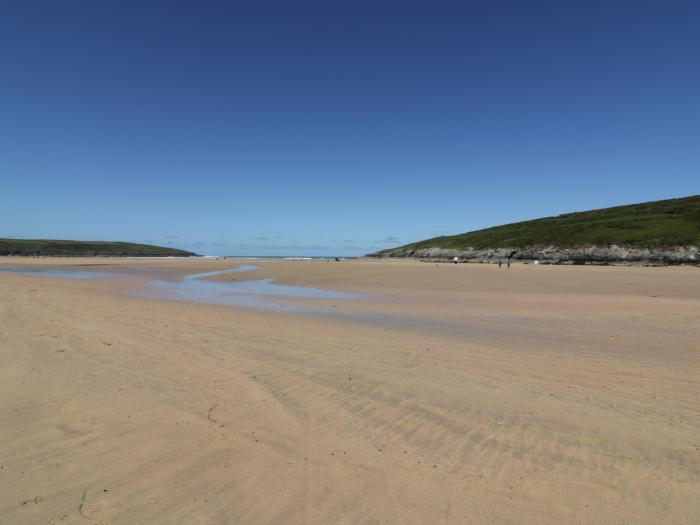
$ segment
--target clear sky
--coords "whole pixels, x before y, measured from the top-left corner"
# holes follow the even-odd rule
[[[11,0],[0,5],[0,237],[125,240],[190,248],[202,254],[360,254],[420,239],[560,213],[700,193],[700,1],[680,1],[391,1],[343,2],[263,1],[236,2]]]

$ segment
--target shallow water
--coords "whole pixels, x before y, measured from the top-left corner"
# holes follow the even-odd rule
[[[201,302],[268,309],[277,309],[284,308],[288,310],[308,312],[315,312],[319,309],[292,304],[284,300],[285,297],[314,298],[343,300],[360,298],[361,295],[309,287],[286,285],[274,283],[274,279],[267,279],[236,281],[213,281],[206,278],[229,273],[235,273],[256,270],[258,266],[248,265],[242,265],[236,268],[190,275],[178,282],[162,280],[154,280],[149,283],[149,288],[160,297]]]
[[[259,266],[249,265],[240,265],[234,268],[188,275],[179,281],[159,279],[147,282],[144,290],[134,293],[141,296],[228,305],[271,310],[281,310],[305,313],[326,313],[328,308],[294,304],[288,298],[307,298],[345,300],[362,298],[362,295],[308,287],[278,284],[272,279],[229,281],[211,280],[207,278],[230,273],[238,273],[257,270]],[[25,274],[39,277],[67,279],[96,279],[127,274],[139,274],[139,267],[120,268],[117,273],[93,270],[31,266],[0,266],[0,271]]]
[[[482,336],[501,337],[502,327],[492,326],[480,320],[473,322],[463,319],[457,322],[421,316],[391,315],[355,310],[335,309],[336,304],[325,306],[318,303],[313,305],[295,303],[290,298],[346,300],[367,299],[366,295],[308,287],[277,284],[271,278],[253,280],[225,281],[207,279],[219,275],[248,272],[260,269],[253,265],[240,265],[234,268],[188,275],[178,281],[160,279],[147,281],[141,290],[131,293],[137,296],[233,306],[320,316],[404,330],[409,329],[436,330],[467,335],[473,339]],[[0,271],[23,274],[45,278],[74,279],[99,279],[123,275],[143,276],[143,270],[147,267],[135,266],[120,268],[107,272],[101,270],[31,266],[0,266]]]
[[[46,278],[79,279],[95,279],[107,277],[112,274],[107,272],[95,270],[82,270],[58,268],[46,268],[31,266],[0,266],[0,271],[23,274],[30,274],[34,276]]]
[[[205,279],[205,278],[223,274],[234,273],[257,270],[260,267],[253,265],[240,265],[235,268],[231,269],[206,272],[197,274],[192,274],[185,277],[184,280],[190,280]]]

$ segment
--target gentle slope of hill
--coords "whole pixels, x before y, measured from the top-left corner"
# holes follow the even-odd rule
[[[700,242],[700,195],[690,197],[650,202],[567,214],[499,226],[457,235],[438,237],[383,251],[373,255],[380,257],[398,257],[402,256],[433,257],[461,256],[471,259],[503,257],[550,259],[560,261],[586,261],[588,254],[593,262],[613,262],[619,259],[631,261],[653,259],[659,262],[694,262]],[[678,252],[680,259],[676,260],[669,252]]]
[[[32,256],[36,255],[47,256],[192,256],[197,254],[188,251],[171,248],[150,245],[121,242],[95,241],[53,240],[36,240],[0,238],[0,255],[15,255]]]

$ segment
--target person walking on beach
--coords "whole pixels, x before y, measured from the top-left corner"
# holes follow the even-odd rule
[[[500,258],[498,264],[499,266],[499,270],[502,266],[502,261]]]
[[[509,270],[510,266],[510,259],[508,259],[507,262],[507,267]]]

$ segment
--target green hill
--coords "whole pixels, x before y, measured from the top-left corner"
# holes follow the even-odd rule
[[[121,242],[95,241],[53,240],[33,240],[0,238],[0,255],[45,256],[190,256],[197,255],[192,252],[171,248],[150,245]]]
[[[433,248],[456,250],[482,250],[503,248],[524,249],[536,246],[554,246],[564,248],[588,246],[605,246],[614,245],[638,248],[657,248],[681,246],[700,246],[700,195],[690,197],[658,201],[573,213],[504,225],[456,235],[438,237],[379,252],[378,256],[392,255],[397,256],[404,252]]]

